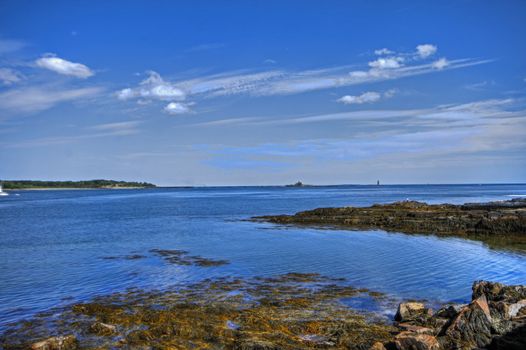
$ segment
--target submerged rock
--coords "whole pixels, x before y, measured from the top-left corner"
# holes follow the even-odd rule
[[[90,331],[95,334],[103,336],[107,336],[112,335],[117,333],[117,327],[113,325],[104,323],[102,322],[96,322],[90,326]]]
[[[219,266],[224,265],[230,262],[226,260],[217,260],[206,258],[199,256],[190,256],[187,251],[182,250],[166,249],[151,249],[150,252],[160,257],[165,261],[172,264],[181,265],[185,265],[189,266],[191,265],[203,267],[208,267]]]
[[[71,335],[61,336],[51,337],[47,339],[31,344],[30,348],[33,350],[73,350],[77,349],[77,340],[75,336]]]

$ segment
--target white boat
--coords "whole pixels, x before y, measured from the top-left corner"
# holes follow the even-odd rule
[[[0,196],[5,196],[10,195],[6,192],[3,192],[2,185],[1,183],[0,185]]]

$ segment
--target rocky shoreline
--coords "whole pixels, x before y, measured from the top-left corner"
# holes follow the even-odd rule
[[[385,348],[390,346],[400,350],[413,349],[477,349],[481,348],[490,349],[526,349],[526,286],[506,286],[502,284],[483,281],[478,281],[473,284],[472,302],[467,305],[447,305],[434,312],[421,303],[413,302],[400,304],[395,318],[397,327],[401,330]],[[383,343],[376,348],[382,349]]]
[[[384,300],[386,295],[348,286],[343,281],[314,274],[290,273],[270,278],[254,278],[250,279],[228,278],[209,279],[180,289],[162,292],[135,290],[97,298],[89,302],[72,305],[59,313],[54,310],[30,320],[15,324],[0,337],[0,347],[6,350],[23,349],[44,350],[109,349],[221,349],[254,350],[331,349],[381,350],[496,349],[526,349],[526,286],[510,286],[484,281],[474,282],[471,303],[464,305],[445,305],[434,312],[422,302],[404,302],[399,305],[394,321],[386,321],[371,313],[360,313],[346,306],[341,300],[365,295],[376,300]]]
[[[470,203],[461,205],[443,204],[436,204],[432,205],[414,201],[404,201],[387,204],[377,204],[367,207],[320,208],[307,211],[299,212],[293,215],[275,215],[255,217],[251,220],[285,224],[314,225],[328,225],[360,230],[370,230],[379,229],[394,232],[426,234],[433,234],[445,236],[458,236],[479,238],[488,237],[511,237],[517,241],[526,242],[526,198],[506,201],[483,203]]]

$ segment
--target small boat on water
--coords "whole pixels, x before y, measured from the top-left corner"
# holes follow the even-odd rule
[[[5,196],[9,195],[8,193],[3,191],[2,185],[0,182],[0,196]]]

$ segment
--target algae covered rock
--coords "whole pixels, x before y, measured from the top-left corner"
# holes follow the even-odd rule
[[[71,335],[61,336],[51,337],[47,339],[34,343],[30,345],[31,350],[73,350],[77,349],[77,340],[75,336]]]
[[[367,207],[320,208],[289,215],[260,216],[252,219],[258,221],[266,221],[283,224],[320,225],[333,225],[347,227],[354,229],[378,229],[408,233],[469,236],[476,238],[500,237],[509,236],[520,242],[526,242],[526,199],[514,199],[509,201],[458,205],[448,204],[429,204],[412,201],[405,201],[386,204],[377,204]]]
[[[104,323],[102,322],[96,322],[90,326],[90,332],[91,332],[98,335],[105,336],[109,336],[117,333],[117,327],[113,325]]]

